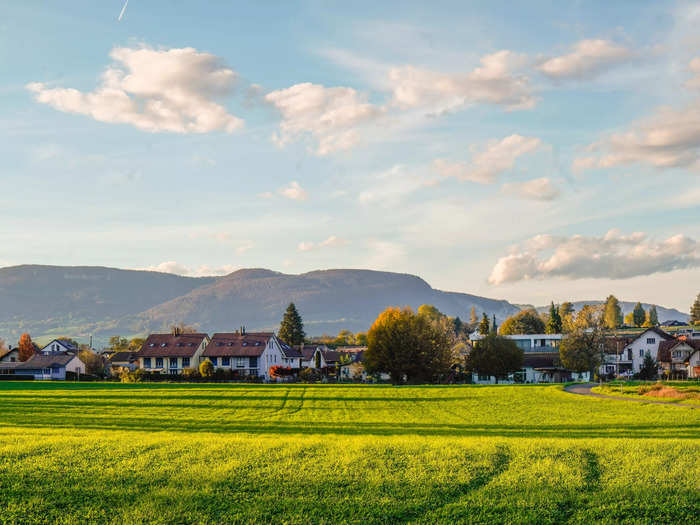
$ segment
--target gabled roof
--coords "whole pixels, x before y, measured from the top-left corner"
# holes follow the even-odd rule
[[[274,337],[273,332],[266,332],[240,333],[235,332],[231,333],[215,333],[206,347],[202,355],[204,357],[259,357],[264,351],[270,339]]]
[[[56,343],[63,347],[64,351],[76,352],[78,351],[78,347],[70,342],[66,340],[62,339],[54,339],[46,345],[40,349],[43,351],[48,349],[52,344]]]
[[[78,357],[74,355],[43,355],[35,354],[26,361],[19,364],[16,368],[21,370],[30,369],[34,369],[51,368],[55,366],[64,367],[72,360]]]
[[[700,349],[700,340],[686,339],[675,339],[667,341],[662,341],[659,346],[657,357],[657,360],[661,362],[672,362],[672,357],[671,353],[674,348],[685,344],[691,348],[691,354]]]
[[[195,353],[201,344],[208,336],[203,333],[190,333],[181,335],[165,334],[150,334],[137,354],[137,357],[192,357]]]
[[[0,350],[0,359],[4,358],[4,357],[13,352],[15,351],[19,352],[18,351],[17,347],[12,349],[6,349]]]
[[[283,353],[284,357],[289,358],[298,358],[303,357],[302,352],[295,348],[287,344],[278,338],[275,337]]]
[[[112,354],[109,358],[110,362],[114,363],[115,362],[126,362],[131,363],[137,359],[137,352],[122,351],[124,352],[116,352]]]
[[[628,342],[626,346],[643,337],[647,332],[653,332],[661,337],[663,341],[674,340],[673,336],[664,331],[657,327],[650,327],[645,329],[630,341]]]

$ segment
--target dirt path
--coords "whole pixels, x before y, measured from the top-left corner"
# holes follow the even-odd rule
[[[649,403],[667,405],[695,409],[700,408],[698,405],[681,404],[673,402],[662,401],[646,399],[638,399],[620,396],[614,396],[594,393],[590,390],[594,387],[599,385],[595,383],[587,383],[583,384],[576,384],[567,386],[563,389],[569,393],[594,397],[609,399],[623,400],[625,401]]]

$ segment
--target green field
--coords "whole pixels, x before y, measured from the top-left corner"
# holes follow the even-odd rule
[[[584,397],[563,392],[560,386],[468,386],[442,387],[24,383],[0,382],[0,523],[380,523],[494,522],[533,523],[590,522],[693,523],[700,512],[700,411],[681,407]]]
[[[622,383],[609,383],[594,387],[591,391],[606,395],[619,396],[638,400],[641,399],[653,401],[660,401],[679,404],[700,405],[700,383],[696,382],[678,381],[650,382],[633,381]],[[658,395],[658,390],[663,390],[664,395]]]

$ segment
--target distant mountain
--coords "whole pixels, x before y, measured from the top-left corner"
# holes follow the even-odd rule
[[[0,336],[14,343],[22,332],[29,331],[34,337],[66,335],[82,338],[94,333],[101,341],[110,335],[132,335],[167,329],[172,323],[185,322],[210,333],[246,326],[249,330],[276,329],[288,302],[294,301],[302,314],[308,334],[334,333],[344,328],[356,331],[367,330],[379,312],[388,306],[410,306],[415,308],[424,303],[433,304],[448,315],[467,318],[473,305],[479,313],[495,314],[499,323],[519,309],[506,301],[432,289],[424,280],[412,275],[364,270],[330,270],[291,275],[260,269],[241,270],[222,277],[191,278],[162,273],[95,267],[24,266],[0,268]]]
[[[670,320],[675,320],[687,322],[690,318],[689,314],[680,311],[676,309],[667,308],[657,305],[656,306],[658,317],[660,322],[664,322]],[[588,301],[577,301],[572,303],[576,311],[579,311],[585,305],[599,305],[604,303],[604,300],[590,300]],[[624,301],[620,301],[620,305],[624,316],[634,309],[636,302]],[[537,312],[548,312],[549,308],[549,304],[548,306],[542,306],[537,308]],[[647,310],[651,307],[651,303],[642,303],[643,308]]]

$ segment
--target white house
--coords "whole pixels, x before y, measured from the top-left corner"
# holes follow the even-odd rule
[[[248,333],[244,329],[238,332],[230,333],[215,333],[201,355],[200,362],[208,358],[216,368],[236,371],[243,376],[250,376],[263,377],[267,380],[271,379],[270,370],[271,366],[281,366],[286,368],[297,369],[301,368],[302,353],[283,342],[271,332],[260,332]]]
[[[14,369],[15,375],[23,375],[32,376],[36,380],[66,380],[66,372],[72,372],[76,374],[85,374],[85,365],[76,355],[68,354],[35,354],[26,361],[18,364]]]
[[[691,357],[693,357],[692,361],[695,363],[698,359],[692,356],[700,349],[700,340],[685,338],[686,337],[662,342],[658,350],[658,363],[665,373],[672,378],[683,379],[688,377],[692,377],[691,374],[697,371],[691,363]]]
[[[692,353],[689,355],[687,363],[687,370],[688,378],[696,379],[700,378],[700,346],[696,346]]]
[[[619,338],[612,341],[617,346],[611,349],[611,353],[606,354],[604,364],[601,365],[600,370],[601,374],[630,375],[640,372],[647,351],[654,360],[658,361],[658,353],[660,344],[664,341],[672,341],[673,337],[659,328],[653,327],[644,330],[642,333],[630,340],[622,339]]]
[[[0,351],[0,363],[12,363],[19,362],[19,351],[17,347],[13,349],[9,349]]]
[[[72,354],[77,354],[79,349],[75,345],[69,341],[62,339],[55,339],[46,345],[41,349],[41,354],[46,355],[67,353]]]
[[[183,333],[181,334],[150,334],[136,355],[138,362],[138,367],[146,371],[164,374],[181,374],[184,369],[191,369],[199,367],[199,358],[209,342],[208,334],[198,333]]]

